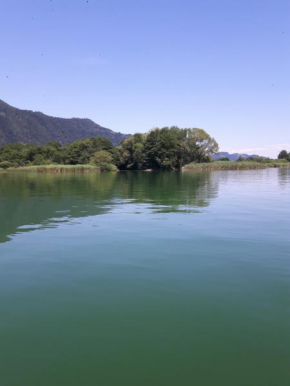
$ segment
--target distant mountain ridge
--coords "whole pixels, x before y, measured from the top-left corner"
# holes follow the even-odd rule
[[[236,153],[231,154],[227,152],[220,152],[218,153],[213,155],[212,158],[215,160],[217,160],[224,157],[228,158],[231,161],[235,161],[240,157],[244,158],[242,159],[253,158],[257,158],[260,156],[258,155],[252,155]]]
[[[10,143],[20,142],[25,144],[30,143],[38,145],[44,145],[51,141],[55,141],[59,142],[63,145],[85,138],[96,137],[103,137],[107,138],[115,145],[119,145],[121,141],[131,136],[119,132],[115,132],[107,128],[101,126],[89,119],[75,118],[68,119],[49,116],[42,113],[28,110],[22,110],[11,106],[0,99],[0,146]]]

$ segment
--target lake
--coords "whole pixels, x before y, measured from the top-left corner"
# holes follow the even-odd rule
[[[78,386],[82,385],[115,386],[177,386],[290,386],[290,169],[268,169],[263,170],[207,172],[165,173],[128,172],[95,174],[65,174],[61,175],[11,172],[0,176],[0,386]]]

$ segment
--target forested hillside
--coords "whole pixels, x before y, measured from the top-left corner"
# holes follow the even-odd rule
[[[18,142],[26,144],[45,145],[50,141],[55,141],[65,145],[84,138],[101,137],[107,138],[115,145],[119,145],[121,141],[129,136],[103,127],[88,119],[73,118],[68,119],[52,117],[39,112],[35,112],[26,110],[22,110],[12,107],[0,100],[0,146],[10,143],[14,143]]]

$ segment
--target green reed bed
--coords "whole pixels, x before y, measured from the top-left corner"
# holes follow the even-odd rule
[[[285,160],[276,160],[270,161],[264,162],[246,161],[215,161],[208,163],[193,163],[183,166],[183,170],[201,171],[220,170],[243,170],[258,169],[273,168],[286,167],[290,167],[290,163]]]
[[[37,166],[30,166],[14,168],[10,168],[9,171],[34,171],[40,173],[77,173],[96,172],[100,172],[100,168],[98,166],[88,165],[39,165]]]

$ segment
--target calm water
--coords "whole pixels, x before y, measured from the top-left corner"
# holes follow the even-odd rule
[[[290,386],[290,169],[255,171],[198,173],[135,173],[70,175],[0,174],[0,386],[78,386],[82,385],[167,386]]]

